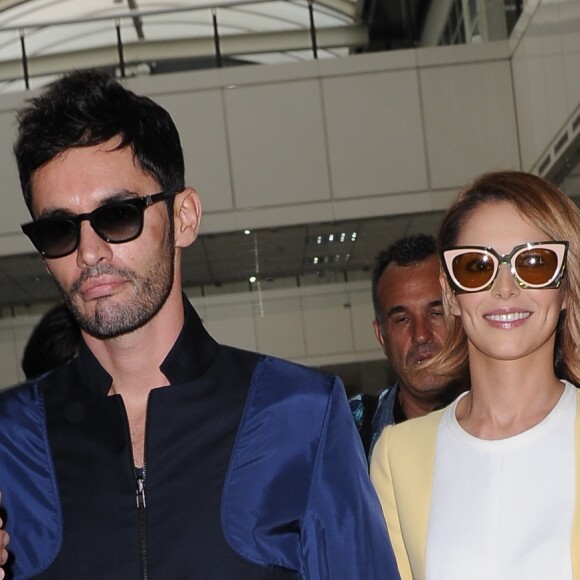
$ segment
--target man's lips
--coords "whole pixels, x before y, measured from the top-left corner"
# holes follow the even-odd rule
[[[118,276],[106,275],[99,276],[90,278],[80,284],[78,290],[84,299],[91,299],[100,298],[112,294],[121,286],[126,283],[125,279]]]
[[[425,361],[431,359],[436,354],[432,352],[427,352],[425,353],[421,353],[421,354],[410,357],[411,363],[411,365],[419,365]]]

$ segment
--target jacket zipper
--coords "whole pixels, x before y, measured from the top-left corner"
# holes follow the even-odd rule
[[[141,471],[136,469],[136,499],[139,522],[139,537],[140,555],[142,575],[142,580],[147,580],[148,576],[147,546],[146,525],[146,507],[145,484],[145,465]]]
[[[144,445],[144,456],[142,469],[138,469],[135,465],[135,458],[131,452],[131,459],[135,482],[136,503],[139,529],[138,531],[139,551],[139,556],[141,568],[141,576],[142,580],[148,580],[148,553],[147,538],[146,515],[147,507],[145,490],[146,488],[146,459],[147,422],[150,394],[148,394],[146,404],[145,414]],[[130,433],[130,426],[128,421],[128,417],[125,410],[125,416],[127,424],[127,432]],[[132,443],[130,435],[129,438],[130,449],[132,449]]]

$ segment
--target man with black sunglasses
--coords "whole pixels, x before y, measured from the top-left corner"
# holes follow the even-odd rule
[[[184,161],[178,134],[169,113],[149,99],[135,95],[104,74],[78,71],[57,81],[21,111],[15,151],[23,193],[33,220],[22,227],[40,253],[82,331],[78,356],[54,371],[0,395],[0,487],[12,558],[8,568],[15,579],[67,580],[208,579],[389,579],[398,577],[381,510],[366,473],[365,459],[339,379],[277,359],[220,345],[211,338],[181,290],[180,253],[197,238],[201,214],[198,194],[184,184]]]

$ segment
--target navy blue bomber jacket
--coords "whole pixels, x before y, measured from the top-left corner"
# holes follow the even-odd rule
[[[398,576],[378,501],[368,478],[365,460],[340,380],[282,360],[219,345],[206,332],[194,309],[185,301],[186,325],[161,368],[171,385],[152,390],[148,399],[143,482],[136,475],[127,418],[121,396],[108,396],[111,379],[84,343],[79,356],[64,366],[40,378],[0,393],[0,487],[6,527],[11,535],[9,578],[49,580],[267,580],[389,580]]]

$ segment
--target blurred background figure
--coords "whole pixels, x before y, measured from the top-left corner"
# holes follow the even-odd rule
[[[441,287],[439,280],[440,268],[435,239],[432,235],[419,234],[399,239],[376,257],[376,264],[372,277],[372,294],[375,318],[373,325],[376,337],[397,378],[391,386],[380,391],[378,395],[362,394],[351,399],[350,406],[368,456],[375,442],[385,425],[403,422],[407,419],[421,416],[450,402],[459,392],[459,383],[449,381],[444,377],[416,372],[421,365],[440,351],[447,335],[443,311]]]
[[[64,304],[58,304],[46,312],[34,328],[25,347],[21,365],[26,378],[30,379],[43,374],[65,363],[77,354],[80,337],[80,331],[78,325]]]

